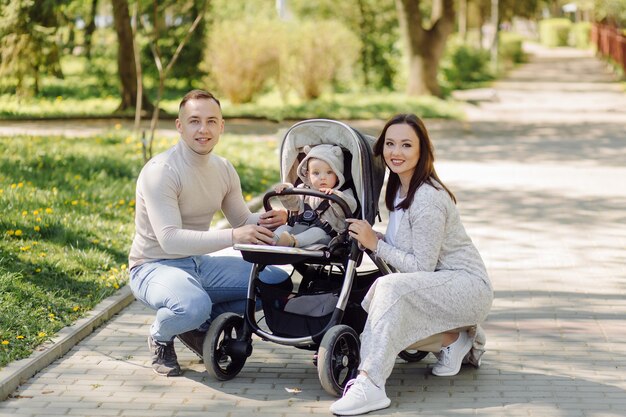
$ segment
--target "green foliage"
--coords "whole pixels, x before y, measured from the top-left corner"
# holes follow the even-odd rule
[[[516,64],[524,62],[526,58],[523,49],[523,37],[517,33],[500,31],[499,34],[499,41],[498,52],[501,60],[507,63]]]
[[[596,20],[607,23],[616,25],[617,27],[626,28],[626,0],[603,0],[603,1],[594,1],[594,12]]]
[[[127,282],[126,262],[134,228],[134,191],[135,181],[142,164],[141,145],[121,131],[88,138],[43,137],[32,136],[0,137],[0,205],[3,209],[0,219],[0,343],[0,368],[10,362],[26,357],[39,345],[49,339],[62,328],[72,323]],[[280,178],[276,138],[225,135],[215,151],[228,157],[239,171],[244,194],[247,199],[266,190]],[[160,138],[155,144],[157,152],[168,149],[176,140]]]
[[[56,40],[59,9],[65,1],[61,0],[46,0],[42,1],[24,0],[15,0],[13,1],[0,3],[0,77],[11,76],[15,81],[16,91],[21,94],[37,93],[39,88],[39,79],[40,73],[51,73],[58,77],[63,77],[59,64],[60,55]]]
[[[185,2],[168,1],[158,1],[157,18],[158,37],[156,41],[165,67],[169,63],[180,43],[185,37],[196,16],[200,13],[206,14],[203,9],[206,0],[196,0]],[[202,19],[181,52],[166,81],[166,85],[179,89],[193,89],[193,81],[206,75],[199,65],[203,58],[206,48],[207,37],[206,32],[206,21]],[[141,52],[142,70],[147,81],[146,86],[157,85],[159,77],[153,54],[143,32],[142,36],[138,36]],[[150,21],[150,26],[154,27],[153,3],[149,2],[143,2],[145,19]]]
[[[269,79],[277,74],[280,49],[281,37],[280,28],[277,21],[245,20],[239,21],[225,21],[216,24],[212,29],[205,59],[205,63],[218,90],[232,102],[236,104],[249,102],[263,90]]]
[[[587,49],[591,47],[591,28],[592,24],[589,22],[578,22],[573,24],[571,29],[570,36],[570,43],[577,48],[583,49]]]
[[[489,52],[485,50],[468,45],[459,40],[451,38],[447,43],[445,53],[440,65],[440,70],[443,77],[442,83],[444,88],[451,89],[457,89],[470,88],[481,82],[490,81],[493,77],[488,69],[489,57]]]
[[[347,0],[339,2],[335,0],[320,0],[313,2],[306,0],[293,0],[288,3],[297,16],[306,20],[327,20],[338,19],[360,39],[359,62],[363,83],[366,88],[382,89],[393,89],[394,80],[397,75],[397,68],[400,64],[401,53],[398,43],[399,36],[397,11],[393,0]]]
[[[565,18],[555,18],[551,19],[546,19],[539,22],[539,28],[540,42],[545,45],[551,47],[564,46],[568,45],[569,32],[571,28],[572,24],[570,20]]]
[[[335,21],[322,21],[316,22],[309,21],[305,22],[291,22],[283,33],[287,35],[284,39],[283,48],[279,63],[279,84],[282,92],[291,90],[296,91],[303,100],[311,100],[320,97],[324,91],[330,89],[332,83],[349,82],[353,77],[355,64],[359,48],[359,40],[341,24]]]
[[[250,102],[268,87],[270,81],[274,81],[285,98],[293,90],[306,100],[317,98],[332,85],[352,79],[359,43],[354,35],[337,22],[331,21],[282,22],[275,20],[265,20],[251,19],[239,21],[225,21],[215,25],[210,36],[210,43],[205,62],[218,90],[234,104]]]

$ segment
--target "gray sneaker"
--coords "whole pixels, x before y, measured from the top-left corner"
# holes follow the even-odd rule
[[[177,360],[177,356],[175,352],[173,342],[160,342],[153,339],[151,335],[148,338],[148,345],[149,349],[153,355],[152,360],[152,367],[155,373],[164,376],[178,376],[181,374],[181,370]]]

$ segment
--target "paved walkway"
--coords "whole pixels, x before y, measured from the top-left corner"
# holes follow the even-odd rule
[[[537,50],[535,58],[481,97],[490,99],[471,109],[468,123],[429,123],[439,159],[438,173],[456,192],[465,225],[484,257],[497,294],[486,324],[488,347],[481,369],[464,369],[457,377],[435,378],[428,371],[432,356],[417,364],[398,363],[387,385],[392,407],[374,415],[483,416],[626,416],[626,97],[591,54],[565,49],[548,52]],[[256,340],[253,354],[238,377],[222,384],[208,377],[202,364],[185,348],[179,347],[179,358],[186,373],[180,378],[161,378],[152,373],[145,341],[153,313],[135,302],[24,384],[0,405],[0,416],[40,416],[63,415],[90,416],[268,416],[327,415],[332,399],[321,389],[309,352]]]

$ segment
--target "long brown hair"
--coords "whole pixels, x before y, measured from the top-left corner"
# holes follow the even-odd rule
[[[428,132],[422,120],[413,114],[397,114],[390,119],[384,127],[374,146],[374,154],[383,158],[383,152],[386,133],[389,127],[396,124],[405,124],[411,127],[415,132],[419,140],[419,156],[418,161],[410,181],[406,198],[394,207],[394,200],[401,185],[399,177],[396,173],[390,172],[386,189],[385,200],[387,210],[394,211],[396,208],[406,210],[408,209],[418,188],[425,183],[437,189],[443,188],[450,196],[452,200],[456,203],[456,199],[453,193],[445,186],[436,173],[434,166],[434,148],[432,142],[429,137]]]

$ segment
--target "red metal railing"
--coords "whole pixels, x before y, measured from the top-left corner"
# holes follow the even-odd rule
[[[626,37],[622,34],[620,29],[612,26],[604,25],[598,23],[594,23],[591,33],[592,41],[596,46],[599,53],[605,57],[609,57],[613,60],[626,72]]]

